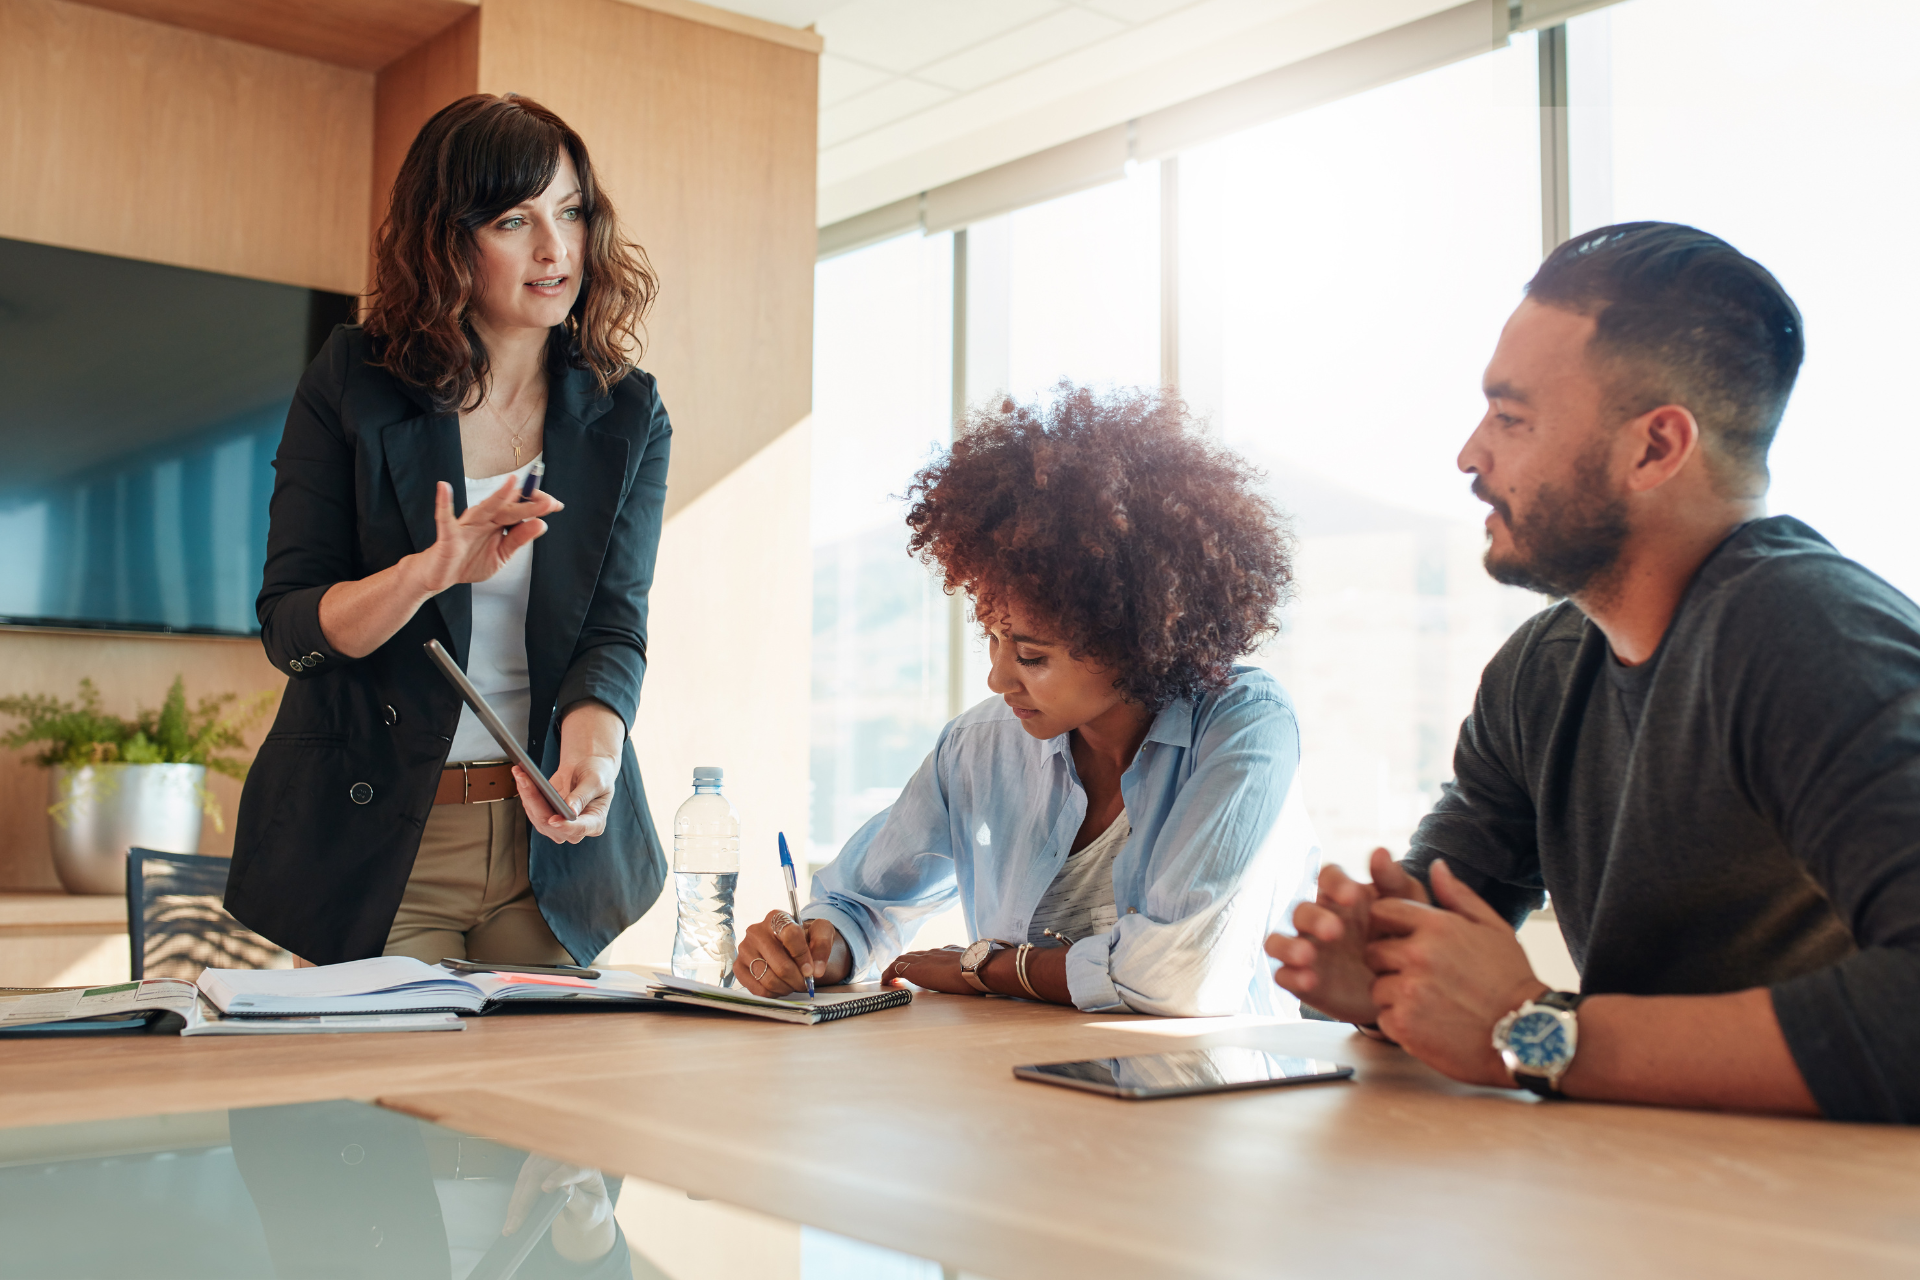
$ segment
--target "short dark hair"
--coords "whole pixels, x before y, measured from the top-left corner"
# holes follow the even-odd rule
[[[1062,382],[1045,405],[1002,400],[971,414],[947,453],[919,472],[910,491],[910,551],[943,570],[945,587],[971,593],[977,617],[990,624],[1013,607],[1045,621],[1073,654],[1115,671],[1114,684],[1127,699],[1157,711],[1175,699],[1221,690],[1232,680],[1232,663],[1273,633],[1292,580],[1290,533],[1250,464],[1208,436],[1172,392],[1103,394]]]
[[[373,281],[362,321],[377,342],[376,363],[409,384],[425,389],[444,408],[468,408],[485,398],[490,370],[488,355],[469,322],[477,256],[474,232],[497,215],[545,191],[558,170],[563,147],[571,158],[580,182],[586,222],[583,282],[576,303],[549,343],[549,370],[570,366],[593,371],[603,393],[626,374],[641,346],[644,320],[658,287],[644,250],[624,238],[611,202],[600,188],[585,143],[563,120],[536,101],[516,95],[473,94],[448,105],[427,121],[411,144],[394,184],[387,214],[375,236]]]
[[[1805,356],[1803,321],[1795,304],[1772,273],[1716,236],[1686,225],[1637,221],[1601,228],[1570,239],[1549,255],[1528,286],[1528,296],[1540,303],[1595,316],[1594,353],[1615,367],[1624,410],[1633,417],[1669,402],[1689,408],[1722,458],[1745,473],[1765,479],[1767,454]]]

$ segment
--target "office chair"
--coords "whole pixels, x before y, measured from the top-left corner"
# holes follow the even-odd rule
[[[227,858],[161,852],[133,847],[128,853],[127,890],[131,977],[175,977],[194,981],[205,967],[265,969],[293,967],[290,953],[241,925],[224,910],[223,901],[229,865]]]

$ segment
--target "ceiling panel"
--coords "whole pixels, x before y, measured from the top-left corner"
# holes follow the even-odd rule
[[[1138,23],[1153,20],[1193,4],[1196,0],[1085,0],[1084,7],[1128,23]]]
[[[837,55],[903,75],[1042,17],[1062,7],[1056,0],[852,0],[823,14],[815,26]]]
[[[1055,12],[920,69],[915,77],[956,90],[974,90],[1093,44],[1126,28],[1124,23],[1078,6]]]
[[[824,149],[848,138],[856,137],[895,120],[908,117],[925,108],[954,97],[952,91],[914,79],[902,77],[891,79],[873,89],[820,112],[820,144]]]
[[[862,93],[894,78],[892,74],[827,53],[822,55],[820,63],[819,102],[822,110],[835,105],[857,94]]]
[[[818,221],[828,224],[1117,124],[1458,4],[1463,0],[721,0],[721,7],[763,20],[814,29],[822,38]],[[1500,0],[1466,0],[1490,8]]]

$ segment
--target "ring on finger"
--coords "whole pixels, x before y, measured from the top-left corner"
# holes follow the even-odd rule
[[[798,923],[795,917],[784,911],[776,911],[769,921],[773,934],[777,939],[785,928]]]
[[[764,977],[768,967],[766,959],[756,956],[749,964],[749,973],[756,982],[764,981]]]

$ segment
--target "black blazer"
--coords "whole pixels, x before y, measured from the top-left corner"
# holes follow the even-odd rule
[[[370,340],[357,325],[336,330],[299,384],[276,459],[267,560],[257,609],[267,656],[291,677],[277,716],[252,765],[241,799],[225,906],[238,920],[311,962],[330,963],[380,955],[408,879],[459,717],[460,698],[422,651],[436,637],[464,667],[471,637],[471,587],[460,584],[438,595],[378,650],[356,661],[329,647],[318,622],[319,599],[336,582],[360,579],[434,543],[435,482],[451,482],[457,511],[465,509],[463,458],[455,413],[436,412],[428,396],[368,363]],[[558,764],[557,713],[586,698],[602,701],[632,726],[645,673],[647,608],[662,524],[671,429],[652,377],[636,369],[602,397],[590,372],[570,369],[552,378],[544,428],[545,488],[567,504],[535,543],[526,626],[532,702],[528,750],[550,773]],[[560,943],[585,964],[653,903],[664,881],[666,866],[630,741],[603,835],[567,847],[531,833],[530,881],[541,911]]]

